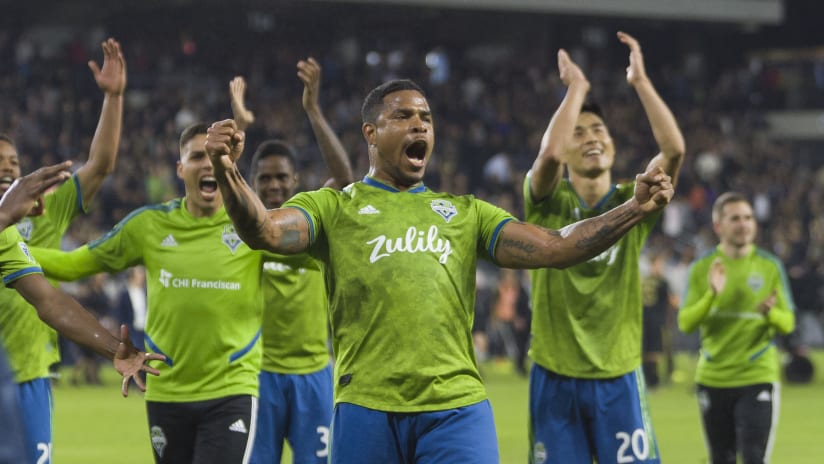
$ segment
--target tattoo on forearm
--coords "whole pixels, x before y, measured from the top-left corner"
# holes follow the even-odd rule
[[[499,244],[503,247],[507,248],[509,252],[515,253],[523,257],[526,257],[536,252],[537,248],[532,244],[520,240],[506,239]]]
[[[623,209],[612,215],[602,215],[591,219],[585,223],[581,224],[574,224],[561,229],[561,235],[565,236],[569,235],[572,231],[579,228],[582,236],[575,244],[577,248],[585,250],[596,248],[603,248],[606,242],[613,242],[618,240],[625,232],[631,228],[634,224],[631,220],[633,215],[631,211]]]

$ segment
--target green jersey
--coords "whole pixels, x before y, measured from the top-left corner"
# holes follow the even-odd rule
[[[326,281],[330,302],[330,320],[335,357],[336,402],[348,402],[376,410],[396,412],[436,411],[464,406],[484,400],[486,395],[475,361],[471,333],[474,310],[476,264],[479,255],[493,256],[501,228],[513,218],[509,213],[473,197],[431,192],[424,185],[403,193],[368,177],[339,191],[327,188],[298,194],[286,203],[286,207],[296,207],[304,213],[310,225],[311,253],[327,266]]]
[[[104,236],[70,253],[57,254],[47,253],[35,254],[46,272],[62,279],[72,279],[98,272],[117,272],[141,263],[146,267],[148,312],[145,330],[147,350],[166,355],[166,363],[153,363],[160,372],[160,376],[147,376],[146,400],[163,402],[194,402],[235,395],[257,395],[261,353],[259,340],[261,323],[262,297],[259,291],[261,255],[241,241],[224,209],[209,217],[193,217],[186,208],[184,199],[176,199],[163,204],[141,208],[131,213]]]
[[[20,383],[48,376],[49,366],[60,360],[56,332],[40,320],[35,309],[13,289],[0,288],[0,305],[3,309],[0,313],[0,335],[14,373],[16,383]],[[84,211],[81,201],[82,197],[77,176],[73,175],[70,182],[64,183],[54,191],[44,197],[44,213],[40,216],[26,217],[16,224],[16,228],[25,241],[31,246],[59,249],[62,237],[73,219]]]
[[[532,286],[532,334],[530,355],[535,362],[548,370],[570,377],[596,379],[617,377],[632,371],[641,364],[642,309],[639,260],[642,247],[659,214],[652,214],[628,231],[619,241],[599,255],[585,262],[563,269],[542,268],[530,271]],[[556,230],[580,220],[595,217],[633,198],[634,183],[615,185],[592,209],[586,206],[566,179],[562,180],[552,195],[537,203],[532,201],[527,174],[524,185],[526,221]]]
[[[9,284],[27,275],[36,273],[42,275],[42,270],[31,254],[26,244],[15,227],[8,227],[0,232],[0,275],[2,275],[3,283],[5,285]],[[4,306],[0,308],[0,313],[5,313],[12,309]],[[7,287],[7,291],[16,291]],[[36,311],[33,307],[31,311]]]
[[[328,303],[321,263],[306,254],[284,256],[270,253],[263,256],[262,290],[264,298],[263,325],[263,355],[262,370],[284,374],[306,374],[321,370],[329,364],[329,354],[327,345],[328,335],[327,323],[328,317]]]
[[[794,304],[783,265],[775,256],[754,246],[752,252],[748,256],[736,259],[727,258],[718,248],[694,262],[691,267],[683,306],[679,312],[679,327],[688,332],[700,327],[701,343],[701,352],[696,373],[696,382],[711,387],[736,387],[761,383],[770,383],[779,381],[779,354],[773,339],[777,332],[783,334],[791,332],[795,325]],[[714,259],[721,259],[726,277],[724,289],[717,295],[713,295],[709,285],[709,269]],[[772,292],[776,292],[776,303],[766,316],[758,311],[758,306],[768,298]]]

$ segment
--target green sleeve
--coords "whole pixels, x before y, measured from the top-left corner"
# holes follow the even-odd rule
[[[788,293],[786,286],[781,286],[777,294],[777,299],[776,304],[767,314],[767,320],[780,334],[787,334],[793,331],[795,327],[795,315],[792,301],[787,298]]]
[[[66,252],[58,249],[50,249],[46,248],[32,247],[31,252],[38,261],[47,277],[63,281],[74,281],[101,272],[106,271],[98,262],[89,250],[87,245],[85,245],[70,252]]]
[[[681,308],[678,313],[678,325],[680,330],[685,333],[692,333],[709,314],[716,296],[709,287],[707,273],[703,271],[703,266],[692,265],[689,275],[689,280],[683,306]]]

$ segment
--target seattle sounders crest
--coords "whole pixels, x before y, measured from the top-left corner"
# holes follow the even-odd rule
[[[235,230],[234,226],[228,225],[224,226],[222,234],[222,241],[230,250],[234,254],[239,246],[242,242]]]
[[[26,217],[16,224],[18,231],[23,238],[27,241],[31,239],[33,231],[34,225],[29,217]]]
[[[448,224],[452,218],[457,215],[457,209],[451,202],[447,200],[438,199],[431,201],[431,206],[432,210],[438,214],[443,217]]]

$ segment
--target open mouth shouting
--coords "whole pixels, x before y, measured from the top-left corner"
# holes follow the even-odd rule
[[[428,142],[423,139],[418,139],[409,144],[405,149],[405,153],[412,165],[418,168],[424,167],[428,146]]]
[[[207,175],[200,178],[198,186],[201,194],[204,198],[213,198],[217,195],[218,191],[218,185],[216,179],[213,175]]]

